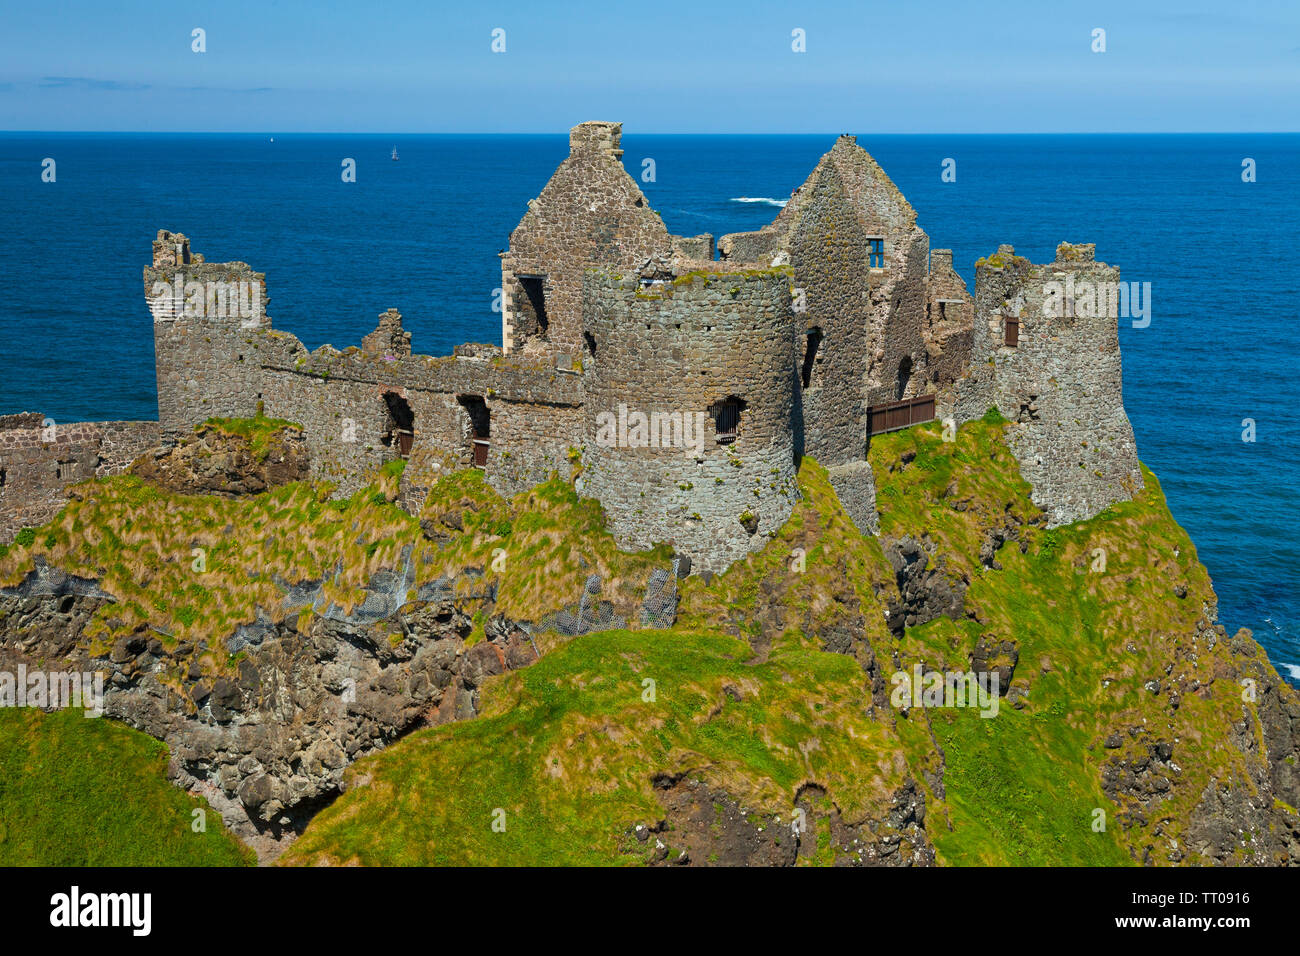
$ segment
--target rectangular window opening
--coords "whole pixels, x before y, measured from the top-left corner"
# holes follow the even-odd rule
[[[868,264],[870,268],[884,268],[884,237],[867,237]]]

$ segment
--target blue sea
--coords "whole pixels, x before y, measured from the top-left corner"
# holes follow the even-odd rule
[[[309,346],[357,344],[385,308],[399,308],[418,352],[445,354],[462,341],[499,342],[500,318],[491,306],[509,233],[567,151],[567,136],[31,134],[0,134],[0,412],[41,411],[59,421],[156,418],[151,322],[140,279],[158,228],[184,232],[209,261],[244,260],[267,274],[270,316]],[[935,247],[952,247],[956,266],[973,289],[973,261],[1007,242],[1035,261],[1050,261],[1059,240],[1096,242],[1098,258],[1121,267],[1124,279],[1152,283],[1152,313],[1146,329],[1121,324],[1125,399],[1143,461],[1160,477],[1175,516],[1191,535],[1213,578],[1226,628],[1250,627],[1285,676],[1300,684],[1300,524],[1295,503],[1300,442],[1296,304],[1300,227],[1300,134],[858,136],[912,202]],[[671,136],[624,133],[624,165],[640,182],[652,159],[654,180],[641,186],[673,233],[748,231],[769,222],[835,136]],[[356,159],[357,182],[341,182],[341,162]],[[54,159],[56,182],[41,182],[42,160]],[[1257,182],[1242,182],[1243,159],[1254,159]],[[956,160],[956,182],[941,181],[942,163]],[[1242,441],[1245,419],[1254,421],[1255,441]]]

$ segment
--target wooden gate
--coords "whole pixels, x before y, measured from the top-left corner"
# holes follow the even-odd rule
[[[868,409],[868,434],[873,435],[908,427],[933,420],[935,416],[935,395],[925,395],[914,398],[873,406]]]
[[[399,451],[401,458],[409,458],[413,443],[413,432],[409,430],[399,429],[397,432]]]
[[[489,440],[476,437],[472,440],[473,456],[473,463],[475,467],[485,468],[488,460]]]

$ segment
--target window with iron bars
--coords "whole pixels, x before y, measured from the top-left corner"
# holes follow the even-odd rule
[[[740,414],[744,407],[744,402],[734,396],[710,405],[709,411],[715,423],[715,438],[720,443],[732,443],[738,438]]]

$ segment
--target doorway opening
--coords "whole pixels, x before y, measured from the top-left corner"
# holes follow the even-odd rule
[[[414,433],[414,414],[407,400],[398,393],[389,391],[383,394],[387,415],[388,428],[383,438],[383,444],[391,446],[395,443],[401,458],[405,459],[409,457],[413,443]]]
[[[473,466],[480,468],[486,468],[490,441],[490,412],[482,396],[462,395],[457,398],[458,403],[465,409],[470,421],[469,437]]]

